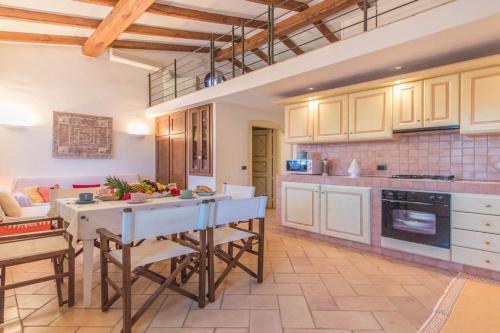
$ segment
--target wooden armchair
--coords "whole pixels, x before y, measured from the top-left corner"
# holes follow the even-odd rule
[[[54,279],[56,283],[59,306],[67,304],[71,307],[74,303],[75,275],[74,250],[71,243],[72,239],[71,235],[61,228],[62,222],[59,218],[54,218],[50,219],[57,222],[58,228],[53,230],[4,236],[0,236],[0,323],[4,323],[5,290],[13,289]],[[24,281],[6,285],[6,269],[11,266],[38,261],[48,259],[52,259],[55,274]],[[63,301],[62,290],[62,285],[64,277],[68,277],[68,299]],[[18,221],[16,222],[7,222],[1,224],[7,226],[26,224],[26,221]],[[64,273],[64,259],[68,259],[68,271]],[[27,223],[35,222],[34,220]]]

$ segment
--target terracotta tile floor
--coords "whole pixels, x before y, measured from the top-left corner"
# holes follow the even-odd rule
[[[274,220],[274,211],[268,211],[265,265],[266,270],[264,284],[258,284],[244,272],[235,270],[229,276],[215,303],[209,305],[204,309],[200,309],[191,300],[167,290],[146,313],[135,326],[135,332],[164,333],[315,333],[414,333],[426,319],[454,275],[449,272],[405,262],[309,239],[301,238],[277,230]],[[82,308],[81,294],[77,294],[77,302],[73,308],[58,308],[54,283],[48,282],[21,288],[8,292],[6,299],[6,323],[0,328],[0,332],[15,332],[42,333],[46,332],[77,333],[92,332],[96,333],[119,332],[121,328],[121,303],[117,302],[106,314],[99,309],[98,266],[94,276],[95,282],[92,308]],[[52,269],[49,261],[8,269],[8,281],[18,281],[28,277],[40,276]],[[133,307],[137,309],[156,288],[150,281],[142,279],[133,286]],[[81,292],[81,256],[77,261],[77,293]],[[154,268],[158,271],[168,271],[168,264],[157,264]],[[242,259],[255,267],[254,256],[246,256]],[[196,282],[191,280],[185,287],[195,291]],[[219,264],[218,272],[224,267]]]

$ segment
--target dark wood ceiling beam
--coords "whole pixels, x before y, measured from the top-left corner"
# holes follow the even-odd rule
[[[246,0],[248,1],[268,5],[272,4],[279,8],[280,8],[292,11],[301,12],[311,7],[307,4],[294,0],[287,0],[289,1],[281,0]],[[322,35],[330,42],[335,42],[339,40],[330,30],[322,20],[317,21],[312,23]],[[359,6],[359,0],[358,1]]]
[[[256,56],[262,60],[267,63],[268,61],[268,55],[264,52],[258,48],[255,48],[250,51],[256,55]]]
[[[356,4],[358,0],[325,0],[307,9],[281,21],[275,24],[274,29],[275,37],[280,38],[287,34],[298,30],[308,25],[333,15]],[[268,31],[264,30],[246,39],[245,40],[245,49],[251,49],[256,48],[266,43],[268,38]],[[231,58],[232,50],[230,46],[218,52],[216,56],[217,61],[227,60]],[[235,54],[240,54],[242,49],[241,43],[238,43],[235,47]]]
[[[243,67],[242,62],[236,59],[234,59],[234,65],[239,68],[242,69]],[[249,67],[245,65],[245,73],[251,72],[254,70]]]
[[[82,53],[87,56],[96,57],[98,56],[109,46],[136,20],[141,16],[143,12],[153,4],[155,0],[119,0],[108,15],[104,19],[94,31],[84,44],[82,47]]]
[[[0,31],[0,42],[8,42],[27,43],[42,44],[65,45],[82,46],[87,39],[86,37],[64,36],[60,35],[40,34],[32,33],[10,32]],[[207,53],[209,52],[209,48],[201,48],[197,46],[171,44],[122,40],[117,40],[110,45],[115,48],[134,49],[141,49],[161,51],[192,52],[198,50],[198,52]]]
[[[240,26],[243,21],[246,27],[265,29],[268,22],[257,20],[250,20],[247,18],[220,14],[206,11],[207,10],[198,10],[158,3],[155,3],[146,10],[147,13],[193,20],[227,25]],[[115,6],[118,0],[75,0],[77,1],[86,3],[106,6],[111,7]]]
[[[279,38],[282,43],[294,53],[297,55],[305,54],[304,53],[304,51],[292,40],[287,36],[285,35],[280,38]]]
[[[39,23],[59,25],[93,29],[97,28],[102,21],[98,19],[45,12],[34,11],[30,10],[17,8],[0,6],[0,17],[9,19],[27,21]],[[221,37],[219,34],[193,31],[143,25],[136,24],[132,24],[125,31],[126,33],[142,35],[177,38],[200,40],[207,40],[213,38],[223,42],[231,42],[231,36],[227,35]]]

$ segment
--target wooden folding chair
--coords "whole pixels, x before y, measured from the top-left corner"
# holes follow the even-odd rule
[[[167,208],[139,211],[134,211],[130,208],[125,209],[122,214],[122,236],[116,235],[105,229],[98,229],[97,232],[100,236],[101,252],[101,309],[106,312],[121,296],[123,303],[123,333],[131,333],[132,326],[145,312],[150,305],[157,299],[165,288],[171,289],[198,302],[199,307],[205,307],[206,261],[206,229],[208,221],[208,200],[201,204],[192,206]],[[133,316],[131,306],[131,287],[140,277],[145,277],[159,284],[158,288]],[[185,267],[199,274],[199,293],[195,295],[181,288],[175,279]],[[197,246],[179,239],[175,242],[171,240],[156,240],[156,236],[173,235],[197,230],[201,236],[201,240]],[[169,276],[164,276],[150,269],[151,264],[170,259],[175,259],[177,263]],[[108,263],[114,264],[122,270],[122,284],[121,288],[108,277]],[[146,242],[138,246],[133,247],[132,242],[143,239],[152,239],[152,243]],[[110,250],[110,240],[121,247],[115,250]],[[115,294],[110,297],[108,295],[108,286],[115,290]]]
[[[4,323],[5,290],[17,288],[46,281],[55,280],[59,307],[67,303],[69,307],[74,305],[75,271],[74,250],[71,243],[73,237],[63,229],[59,228],[53,230],[40,232],[24,233],[14,235],[0,236],[0,323]],[[6,285],[6,268],[11,266],[38,261],[48,259],[52,259],[55,274]],[[62,291],[62,285],[64,277],[68,277],[68,296],[67,300],[63,300]],[[19,221],[15,222],[5,222],[1,224],[4,226],[26,224],[26,221]],[[64,273],[64,259],[68,260],[68,271]],[[57,225],[61,225],[61,220],[57,218],[47,219],[44,220],[53,220],[57,221]]]
[[[234,200],[227,200],[216,202],[212,200],[211,207],[209,226],[207,230],[208,284],[209,291],[208,296],[210,302],[215,302],[215,292],[233,268],[238,267],[256,279],[260,284],[263,280],[264,250],[264,229],[267,198],[265,195],[260,197]],[[238,261],[246,253],[250,253],[258,257],[257,273]],[[233,224],[236,222],[257,219],[259,222],[259,229],[258,233],[240,228]],[[230,243],[240,240],[244,243],[234,257],[232,253],[224,251],[221,245]],[[219,277],[215,281],[215,256],[227,264],[225,269]],[[257,252],[252,249],[253,241],[257,241],[258,247]],[[217,227],[230,225],[228,227]],[[201,239],[201,235],[197,238]]]

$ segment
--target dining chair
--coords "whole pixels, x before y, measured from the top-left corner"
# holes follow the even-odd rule
[[[123,303],[123,333],[131,333],[132,326],[145,312],[166,287],[198,302],[199,307],[205,307],[206,279],[206,230],[208,222],[209,205],[207,200],[197,205],[135,211],[130,208],[124,209],[122,213],[122,225],[121,236],[114,234],[108,230],[103,228],[96,230],[100,237],[101,252],[101,309],[106,312],[121,296]],[[132,317],[131,307],[131,287],[141,277],[145,277],[160,285]],[[199,273],[198,296],[180,287],[176,279],[184,268]],[[201,236],[201,240],[197,246],[181,239],[156,241],[156,236],[171,235],[192,231],[198,231]],[[150,269],[151,264],[175,258],[175,267],[168,276],[164,276]],[[120,288],[116,282],[111,280],[108,274],[108,266],[111,262],[122,271],[122,284]],[[132,247],[133,242],[142,239],[147,239],[152,242],[145,242],[139,246]],[[120,245],[119,249],[110,250],[110,241]],[[108,286],[115,290],[115,294],[109,297],[108,292]]]
[[[74,250],[72,246],[72,236],[60,227],[52,230],[37,232],[14,234],[16,235],[0,236],[0,323],[4,323],[5,291],[8,290],[51,280],[55,280],[59,307],[67,303],[69,307],[74,305],[75,282],[75,258]],[[39,261],[51,259],[53,263],[54,274],[14,283],[6,284],[6,272],[8,267]],[[62,284],[65,277],[68,277],[68,296],[66,300],[63,299],[62,290]],[[5,222],[1,225],[8,226],[26,224],[25,220],[15,222]],[[68,270],[64,273],[64,260],[68,260]],[[51,221],[60,222],[58,218],[52,218]]]
[[[207,230],[208,285],[208,297],[210,302],[215,302],[215,292],[233,268],[238,267],[256,279],[259,284],[263,281],[264,255],[264,231],[267,196],[232,200],[225,200],[217,202],[212,200],[210,205],[209,226]],[[257,256],[257,272],[255,272],[248,267],[239,262],[244,253],[249,253]],[[259,220],[258,227],[258,232],[249,231],[238,227],[235,222],[246,220],[255,220]],[[243,244],[235,256],[229,250],[227,252],[223,250],[222,245],[241,240]],[[215,256],[226,263],[226,267],[219,277],[215,281]],[[252,248],[253,241],[257,241],[258,247],[256,252]],[[201,240],[201,233],[198,238]],[[221,226],[227,227],[217,228]]]

